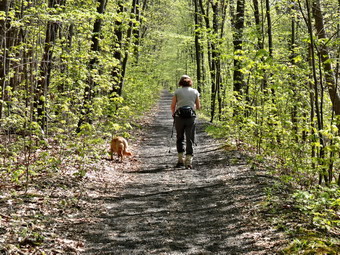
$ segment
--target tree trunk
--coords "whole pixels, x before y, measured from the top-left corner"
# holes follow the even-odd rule
[[[40,74],[41,78],[38,80],[37,85],[35,89],[35,94],[34,107],[37,111],[36,119],[41,126],[42,130],[46,130],[47,126],[47,113],[46,104],[48,89],[50,82],[50,77],[52,66],[52,62],[51,62],[53,54],[52,48],[55,41],[58,28],[58,24],[50,20],[47,25],[45,41],[44,46],[44,53],[41,61],[40,68]]]
[[[9,11],[13,9],[13,1],[0,0],[0,11],[5,14],[3,18],[4,19],[0,19],[0,49],[2,50],[2,54],[0,56],[0,119],[4,117],[5,113],[4,110],[4,106],[7,105],[7,108],[10,109],[11,97],[7,92],[6,87],[10,86],[13,92],[14,90],[15,92],[17,83],[19,82],[21,77],[19,69],[23,67],[16,62],[11,60],[11,57],[9,57],[11,53],[11,48],[19,44],[22,40],[22,35],[17,27],[11,25],[11,18],[8,14]],[[14,71],[15,75],[12,77],[8,77],[9,71]],[[16,12],[16,18],[20,19],[20,12]],[[22,58],[16,54],[16,55],[17,58]]]
[[[266,11],[267,25],[268,43],[269,53],[270,57],[273,57],[273,48],[272,31],[272,24],[271,20],[270,5],[269,0],[266,0]]]
[[[5,96],[6,82],[6,76],[8,72],[7,47],[7,34],[8,22],[7,17],[8,9],[7,0],[1,0],[0,3],[0,12],[6,13],[6,15],[4,19],[0,19],[0,48],[2,49],[3,53],[0,57],[0,81],[1,91],[0,112],[0,119],[2,119],[4,114],[3,115],[4,107]]]
[[[125,53],[124,56],[122,63],[121,74],[121,76],[118,91],[118,95],[120,96],[122,95],[125,79],[126,71],[128,62],[129,54],[129,49],[131,45],[133,42],[133,38],[134,34],[133,31],[135,30],[135,26],[133,21],[132,20],[133,19],[135,19],[137,11],[137,0],[132,0],[131,15],[130,13],[131,18],[131,21],[129,23],[129,27],[127,33],[126,39],[126,43],[123,48]]]
[[[112,75],[113,80],[112,95],[114,97],[121,95],[120,84],[121,86],[122,73],[121,66],[122,68],[123,58],[123,53],[122,55],[123,47],[123,36],[122,23],[120,20],[116,20],[115,23],[115,35],[116,43],[117,47],[113,55],[116,60],[117,60],[118,64],[118,65],[114,67],[111,73]],[[118,6],[119,4],[119,8],[118,13],[120,13],[124,12],[124,8],[123,3],[122,1],[119,1]]]
[[[212,122],[214,118],[215,112],[216,84],[216,64],[217,54],[216,56],[217,51],[216,40],[215,36],[219,35],[218,34],[218,28],[216,8],[214,5],[218,5],[212,1],[209,1],[206,6],[206,11],[202,0],[198,0],[199,7],[205,22],[205,26],[206,30],[207,31],[213,35],[214,39],[212,40],[207,40],[207,56],[209,71],[211,82],[211,119],[210,121]],[[213,24],[212,33],[211,30],[210,20],[209,13],[210,13],[209,8],[210,7],[209,2],[213,7]],[[205,67],[202,64],[203,68]],[[204,59],[202,59],[203,63]]]
[[[340,115],[340,95],[336,81],[329,54],[329,51],[325,43],[321,43],[318,50],[319,52],[319,56],[324,72],[325,79],[328,90],[332,104],[333,110],[336,115]],[[326,32],[324,24],[323,14],[321,8],[320,0],[314,0],[312,6],[312,11],[315,22],[315,26],[318,38],[322,40],[326,39]],[[319,183],[321,183],[323,178],[328,185],[332,178],[332,171],[329,170],[328,174],[323,171],[320,174]]]
[[[211,45],[210,40],[207,40],[207,57],[205,58],[203,51],[201,53],[201,58],[202,74],[201,72],[202,77],[202,85],[201,90],[203,91],[204,88],[203,83],[205,81],[208,79],[207,76],[211,69],[211,54],[212,50],[211,49]],[[210,27],[209,8],[209,4],[207,4],[207,10],[205,10],[204,5],[202,0],[198,0],[198,8],[200,11],[202,19],[204,19],[205,26],[205,30],[210,31]],[[208,62],[206,66],[206,59],[207,59]],[[207,72],[207,67],[210,70],[208,71]],[[202,28],[203,26],[203,20],[202,22]],[[204,48],[204,46],[202,46],[202,50]]]
[[[218,114],[219,120],[221,120],[222,114],[222,109],[225,97],[225,89],[223,84],[222,69],[221,58],[221,54],[219,53],[218,61],[217,65],[218,73],[218,79],[217,83],[218,85],[217,89],[218,105],[218,110],[219,110]],[[221,44],[224,36],[224,27],[226,19],[226,16],[227,4],[226,0],[222,0],[221,3],[220,8],[220,12],[218,16],[221,17],[220,27],[219,38],[218,45],[219,43],[219,48],[221,48]]]
[[[45,39],[44,46],[44,51],[41,62],[40,67],[40,80],[39,78],[35,90],[34,107],[37,112],[35,118],[40,125],[42,130],[46,130],[47,126],[47,114],[46,103],[48,90],[50,82],[50,77],[52,66],[52,60],[53,52],[52,48],[55,42],[57,35],[59,24],[54,21],[48,21],[47,26]],[[64,0],[49,0],[49,8],[55,8],[59,7],[64,4]]]
[[[202,22],[201,17],[199,11],[198,4],[198,0],[194,0],[195,10],[194,18],[195,22],[195,43],[196,63],[196,69],[197,83],[197,87],[200,94],[202,91],[201,87],[202,85],[202,77],[201,73],[202,69],[201,63],[202,63],[201,59],[202,49],[200,42],[201,37],[201,33],[200,31]]]
[[[306,0],[307,14],[307,23],[310,40],[310,48],[311,56],[310,63],[312,67],[314,84],[313,85],[314,93],[313,97],[315,101],[310,103],[315,104],[315,112],[317,119],[317,127],[319,139],[320,147],[318,158],[321,160],[324,158],[324,140],[322,135],[319,131],[323,129],[323,124],[321,116],[319,100],[319,92],[318,85],[319,83],[317,77],[316,65],[315,54],[314,42],[311,17],[311,12],[309,2],[309,0]],[[326,177],[323,172],[323,170],[322,169],[319,173],[319,184],[323,183],[322,182],[323,177],[324,177],[326,181]]]
[[[327,84],[328,90],[334,111],[336,115],[340,115],[340,94],[335,81],[334,74],[331,63],[327,46],[323,43],[321,43],[319,48],[320,56],[322,61],[323,67],[325,74],[325,79]],[[313,16],[315,21],[315,26],[318,39],[326,39],[326,29],[324,25],[324,21],[323,16],[321,9],[320,0],[314,0],[312,8],[313,12]]]
[[[135,41],[134,42],[134,54],[136,58],[136,64],[138,64],[139,60],[139,51],[141,36],[141,26],[142,20],[141,15],[141,5],[140,0],[136,0],[135,7],[135,16],[136,22],[140,25],[137,27],[138,26],[134,26],[133,35]]]
[[[337,54],[337,58],[336,56],[337,62],[335,71],[336,75],[335,80],[336,84],[336,88],[338,88],[339,81],[340,67],[340,47],[338,47]],[[340,38],[340,23],[338,23],[337,28],[337,35],[338,41]],[[340,0],[338,0],[338,12],[340,15]],[[340,173],[339,171],[338,182],[339,187],[340,185]],[[340,130],[338,130],[338,137],[340,134]],[[339,155],[340,157],[340,153],[339,151]]]
[[[92,103],[94,96],[94,89],[96,84],[91,75],[89,77],[89,84],[85,87],[84,94],[83,104],[80,118],[78,122],[77,132],[81,132],[81,126],[85,123],[92,123],[92,118],[91,120],[90,114],[92,110]],[[94,52],[99,52],[100,50],[99,39],[101,35],[102,18],[97,18],[94,24],[93,29],[91,49]],[[100,14],[104,13],[106,8],[107,2],[106,0],[97,0],[99,4],[96,11]],[[90,60],[89,65],[89,70],[95,69],[98,62],[98,59],[95,57]]]
[[[211,1],[210,2],[212,9],[213,16],[212,23],[212,39],[210,43],[211,47],[211,62],[210,66],[211,86],[211,122],[213,122],[215,116],[216,108],[216,98],[218,101],[219,116],[221,116],[222,99],[221,90],[222,77],[221,72],[221,46],[222,38],[224,35],[224,26],[226,14],[226,6],[225,1]]]
[[[213,122],[215,113],[216,97],[217,92],[219,84],[218,85],[218,80],[217,76],[219,75],[218,64],[219,55],[218,54],[217,44],[216,40],[217,40],[216,36],[218,33],[218,1],[213,2],[212,0],[211,2],[213,14],[213,38],[211,44],[211,68],[210,72],[211,76],[211,120],[209,121]]]
[[[254,12],[255,23],[257,32],[257,40],[258,48],[259,50],[264,49],[264,47],[262,31],[261,26],[262,28],[261,22],[259,8],[258,0],[253,0]]]
[[[240,55],[240,51],[242,51],[243,32],[244,26],[244,18],[245,4],[245,0],[237,0],[237,5],[236,12],[233,23],[235,28],[233,41],[234,49],[234,70],[233,74],[234,90],[240,94],[242,94],[242,90],[244,86],[243,75],[240,69],[242,68],[242,64],[238,57],[236,57]]]
[[[291,65],[295,65],[295,59],[296,55],[295,51],[296,47],[296,17],[294,13],[292,13],[291,24],[291,31],[290,46],[289,44],[290,50],[290,55],[289,57]],[[297,119],[298,109],[297,104],[294,103],[293,107],[291,111],[291,119],[293,126],[293,130],[295,138],[295,141],[298,142],[298,123]],[[295,103],[298,99],[297,98],[296,84],[294,74],[292,74],[292,80],[293,80],[290,85],[293,92],[293,99]],[[295,6],[293,6],[291,10],[291,11],[295,11]]]

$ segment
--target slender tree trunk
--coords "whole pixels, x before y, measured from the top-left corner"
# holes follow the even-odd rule
[[[213,18],[212,19],[212,39],[210,40],[211,48],[211,62],[210,66],[211,86],[211,122],[213,122],[215,116],[216,108],[216,99],[218,99],[218,105],[219,113],[221,113],[222,100],[221,91],[221,84],[222,80],[221,71],[221,54],[220,52],[222,37],[224,34],[225,10],[226,10],[225,1],[211,1],[210,2],[212,9]]]
[[[336,85],[334,72],[332,66],[329,55],[329,51],[325,43],[321,43],[319,50],[325,74],[325,78],[332,103],[333,109],[336,115],[340,115],[340,94],[338,89]],[[315,21],[315,26],[318,39],[326,39],[326,29],[324,25],[324,21],[323,16],[321,9],[320,0],[313,0],[313,4],[312,8],[313,12],[313,16]]]
[[[212,5],[213,17],[213,38],[211,43],[212,47],[211,57],[211,68],[210,72],[211,76],[211,122],[213,122],[215,114],[216,96],[219,84],[218,83],[218,78],[217,78],[219,74],[218,65],[218,57],[219,59],[218,50],[220,49],[217,49],[218,45],[216,36],[218,33],[218,1],[210,1],[211,5]]]
[[[261,26],[262,28],[261,22],[259,9],[259,5],[258,0],[253,0],[254,12],[255,23],[257,32],[257,40],[258,48],[259,50],[264,49],[264,47],[262,31]]]
[[[218,115],[220,120],[221,120],[222,114],[222,109],[225,97],[224,91],[225,91],[222,74],[221,54],[219,51],[218,64],[218,71],[219,69],[218,76],[218,85],[217,89],[218,105],[219,114]],[[223,40],[224,34],[224,27],[226,19],[227,4],[226,0],[222,0],[220,6],[219,16],[221,21],[220,22],[220,26],[219,39],[218,44],[219,42],[219,48],[221,48],[221,44]]]
[[[254,6],[257,6],[254,8],[255,16],[255,21],[257,25],[258,33],[258,46],[259,50],[264,50],[265,29],[265,25],[263,21],[266,19],[263,16],[263,11],[262,9],[260,13],[259,6],[257,0],[254,0]],[[263,67],[261,70],[263,76],[261,80],[261,90],[262,92],[266,93],[267,83],[267,76],[266,71]],[[262,55],[261,59],[263,62],[265,61],[265,57],[263,56]],[[262,7],[262,1],[264,0],[260,0],[261,2],[261,9]],[[266,16],[267,18],[267,14],[266,12]],[[270,23],[271,25],[271,20]]]
[[[242,94],[242,90],[244,86],[243,75],[241,71],[242,65],[242,64],[238,57],[242,48],[243,35],[244,23],[245,1],[246,0],[237,0],[237,5],[235,17],[233,23],[235,28],[233,41],[234,47],[234,70],[233,77],[234,87],[234,91],[239,92],[237,93]]]
[[[311,132],[311,141],[312,139],[311,148],[311,157],[313,160],[316,156],[316,148],[315,143],[316,145],[315,131],[317,128],[315,124],[314,117],[315,119],[315,99],[313,91],[314,90],[314,86],[312,82],[309,82],[310,94],[309,92],[311,111],[310,109],[310,114]],[[309,65],[312,66],[311,55],[311,44],[309,48],[309,53],[310,57],[309,58]],[[311,165],[312,169],[315,169],[316,165],[315,162],[312,161]]]
[[[271,12],[269,0],[266,0],[266,10],[267,26],[268,32],[267,30],[268,38],[268,43],[269,53],[270,57],[273,57],[273,48],[272,31],[271,13]]]
[[[215,35],[217,37],[218,33],[217,15],[213,13],[214,17],[213,18],[213,26],[212,28],[210,23],[211,23],[209,14],[210,12],[210,8],[209,2],[213,7],[214,3],[214,2],[210,1],[206,3],[208,4],[205,7],[202,0],[198,0],[199,7],[205,22],[205,27],[209,34],[208,33],[207,48],[207,56],[209,71],[211,82],[211,122],[213,121],[215,113],[215,109],[216,87],[216,49],[217,51],[216,44],[216,40]],[[202,58],[203,63],[205,58]],[[204,67],[204,63],[202,65],[203,69]],[[204,74],[206,72],[203,72],[203,76]],[[213,39],[211,38],[209,37],[213,37]],[[215,28],[214,26],[215,23]]]
[[[121,95],[121,91],[120,88],[122,76],[122,72],[121,68],[123,63],[123,53],[122,55],[123,49],[123,32],[122,23],[120,20],[116,20],[115,23],[115,35],[116,43],[117,47],[114,53],[114,58],[118,61],[118,65],[114,67],[111,74],[112,74],[113,81],[112,94],[113,97]],[[122,1],[118,1],[119,8],[118,13],[120,13],[124,12],[124,6]]]
[[[127,66],[128,62],[129,54],[129,49],[134,40],[133,39],[133,31],[135,30],[135,26],[133,21],[131,20],[135,19],[137,11],[137,0],[132,0],[131,15],[130,13],[131,19],[130,23],[129,21],[129,26],[126,37],[126,43],[124,47],[125,54],[124,55],[122,63],[121,73],[121,77],[118,90],[118,95],[121,96],[123,91],[126,73]]]
[[[200,43],[201,35],[200,28],[201,30],[202,23],[201,16],[199,12],[198,4],[198,0],[194,0],[195,10],[194,18],[195,22],[195,43],[196,63],[196,69],[197,83],[197,87],[200,94],[202,91],[201,87],[202,85],[202,77],[201,73],[202,69],[201,62],[202,64],[201,58],[202,48]]]
[[[116,24],[115,34],[118,46],[114,53],[114,57],[119,64],[113,68],[112,73],[111,72],[114,82],[112,90],[112,96],[121,96],[123,91],[125,75],[129,56],[128,52],[131,45],[134,41],[136,34],[134,31],[137,31],[133,21],[129,21],[129,26],[125,39],[124,36],[123,25],[121,21],[117,20],[115,24]],[[131,13],[131,20],[138,18],[140,11],[139,0],[132,0]],[[123,1],[118,1],[119,8],[118,13],[121,13],[125,11]],[[146,8],[147,1],[144,1],[143,8]]]
[[[83,104],[80,118],[78,122],[77,132],[81,132],[81,126],[85,123],[92,123],[91,114],[94,95],[94,89],[96,84],[91,75],[89,77],[88,86],[85,87],[84,94],[84,100]],[[102,20],[101,18],[97,18],[94,24],[93,29],[91,49],[94,52],[99,52],[100,50],[99,40],[101,35]],[[99,4],[97,8],[97,13],[101,14],[105,13],[107,2],[106,0],[97,0]],[[97,56],[90,60],[89,65],[89,70],[95,69],[98,62]]]
[[[48,21],[46,31],[44,46],[44,50],[42,58],[40,65],[40,69],[39,71],[40,75],[40,79],[38,79],[37,84],[34,95],[34,107],[36,110],[35,120],[36,119],[40,125],[41,129],[46,131],[47,127],[47,114],[46,103],[49,85],[50,83],[50,77],[52,66],[52,61],[53,51],[52,49],[56,39],[59,24],[54,21]],[[55,8],[61,5],[63,1],[61,0],[56,1],[52,0],[49,0],[49,8]]]
[[[5,110],[4,106],[7,105],[8,110],[8,114],[9,114],[11,103],[11,97],[5,87],[11,87],[11,91],[16,91],[16,87],[21,78],[19,68],[23,68],[16,61],[12,61],[10,56],[12,48],[17,45],[22,41],[22,35],[17,27],[11,25],[11,18],[8,14],[13,8],[14,3],[12,1],[4,0],[0,0],[0,11],[5,15],[0,21],[0,48],[2,52],[0,56],[0,119],[4,117],[5,113]],[[9,71],[14,71],[15,75],[8,77]],[[15,57],[18,59],[21,58],[20,53],[16,53]],[[16,18],[20,19],[20,12],[16,12]]]
[[[291,17],[292,15],[291,22],[291,28],[290,49],[290,56],[289,56],[291,64],[293,65],[297,64],[295,63],[296,51],[295,53],[296,45],[296,18],[295,13],[292,13],[292,12],[296,11],[294,5],[291,11]],[[295,138],[295,141],[298,142],[298,123],[297,119],[298,109],[297,104],[294,103],[291,113],[291,120],[293,125],[293,129]],[[293,98],[294,102],[297,101],[297,92],[296,85],[294,77],[296,75],[292,74],[292,80],[293,80],[290,85],[293,93]]]
[[[322,134],[319,131],[323,129],[323,125],[321,117],[319,99],[319,94],[318,83],[316,67],[315,53],[314,42],[312,26],[311,15],[309,0],[306,0],[307,12],[307,23],[311,44],[310,42],[311,56],[311,64],[313,73],[313,77],[314,85],[313,83],[314,95],[315,112],[317,119],[317,126],[319,138],[319,141],[321,145],[318,157],[321,159],[325,158],[324,157],[324,142]],[[319,174],[319,183],[321,184],[323,177],[324,177],[323,170]]]
[[[0,83],[1,91],[0,112],[0,119],[2,119],[4,114],[3,112],[4,110],[5,93],[6,83],[6,77],[8,70],[7,49],[7,37],[8,21],[7,17],[8,9],[7,0],[1,0],[0,3],[0,12],[2,12],[6,14],[4,18],[5,19],[0,19],[0,49],[1,47],[3,53],[0,57]]]
[[[265,0],[266,6],[266,13],[267,27],[268,43],[269,57],[272,58],[273,58],[273,47],[272,30],[271,11],[270,4],[269,0]],[[275,91],[272,87],[271,92],[273,96],[272,102],[275,104]],[[268,77],[266,77],[264,82],[264,86],[267,87],[267,85]],[[268,76],[271,77],[273,73],[269,73]]]
[[[337,60],[335,72],[336,74],[335,78],[336,84],[336,91],[338,88],[339,83],[340,65],[340,47],[338,47],[337,54],[336,60],[337,58]],[[338,23],[337,28],[337,35],[338,41],[340,38],[340,23]],[[338,14],[340,14],[340,0],[338,0]],[[339,171],[338,182],[339,187],[340,185],[340,173]],[[340,130],[338,130],[338,136],[340,136]],[[338,155],[340,156],[340,151]]]
[[[336,81],[329,54],[329,51],[325,43],[321,43],[318,49],[319,51],[320,66],[322,65],[324,73],[326,83],[332,104],[334,113],[337,115],[340,115],[340,95]],[[315,26],[318,38],[322,40],[326,39],[326,29],[324,25],[324,21],[323,14],[321,8],[320,0],[313,0],[312,9],[313,16],[315,21]],[[323,172],[320,174],[319,183],[321,184],[323,178],[328,185],[331,181],[333,174],[330,167],[328,173]]]
[[[40,68],[40,74],[41,78],[38,80],[37,85],[35,91],[35,98],[34,107],[37,111],[36,118],[42,129],[42,130],[46,130],[47,126],[47,114],[46,103],[48,90],[50,82],[50,77],[52,66],[52,60],[53,52],[52,48],[56,38],[58,28],[58,24],[50,20],[47,25],[45,41],[44,46],[44,53],[41,61]],[[53,1],[51,0],[50,5]]]
[[[139,51],[141,36],[141,27],[142,23],[141,12],[141,5],[140,0],[136,0],[135,7],[136,20],[139,25],[134,27],[133,36],[135,40],[134,53],[134,54],[136,58],[136,62],[138,65],[139,59]]]

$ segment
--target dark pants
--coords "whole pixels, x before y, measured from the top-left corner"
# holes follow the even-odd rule
[[[187,118],[185,118],[175,117],[175,125],[177,136],[177,143],[176,141],[177,148],[177,152],[179,153],[186,152],[187,155],[193,155],[193,145],[195,141],[195,117]],[[184,145],[184,139],[186,142],[186,148]]]

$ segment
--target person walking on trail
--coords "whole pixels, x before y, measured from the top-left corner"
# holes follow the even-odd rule
[[[196,115],[195,110],[200,109],[201,105],[200,104],[199,93],[196,89],[192,88],[193,82],[191,78],[187,75],[183,75],[179,81],[179,86],[182,86],[176,90],[172,99],[171,107],[172,115],[174,119],[174,124],[176,131],[177,137],[176,144],[178,155],[178,161],[176,165],[177,168],[184,166],[191,169],[192,168],[193,150],[193,146],[195,139],[195,121]],[[186,153],[185,158],[184,157],[184,152]]]

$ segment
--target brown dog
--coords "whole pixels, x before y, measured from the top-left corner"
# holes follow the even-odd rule
[[[110,150],[111,160],[113,160],[113,153],[117,153],[119,162],[120,161],[121,163],[123,160],[124,155],[129,156],[133,155],[132,154],[131,152],[127,151],[128,145],[127,141],[125,138],[121,137],[114,137],[111,142]]]

